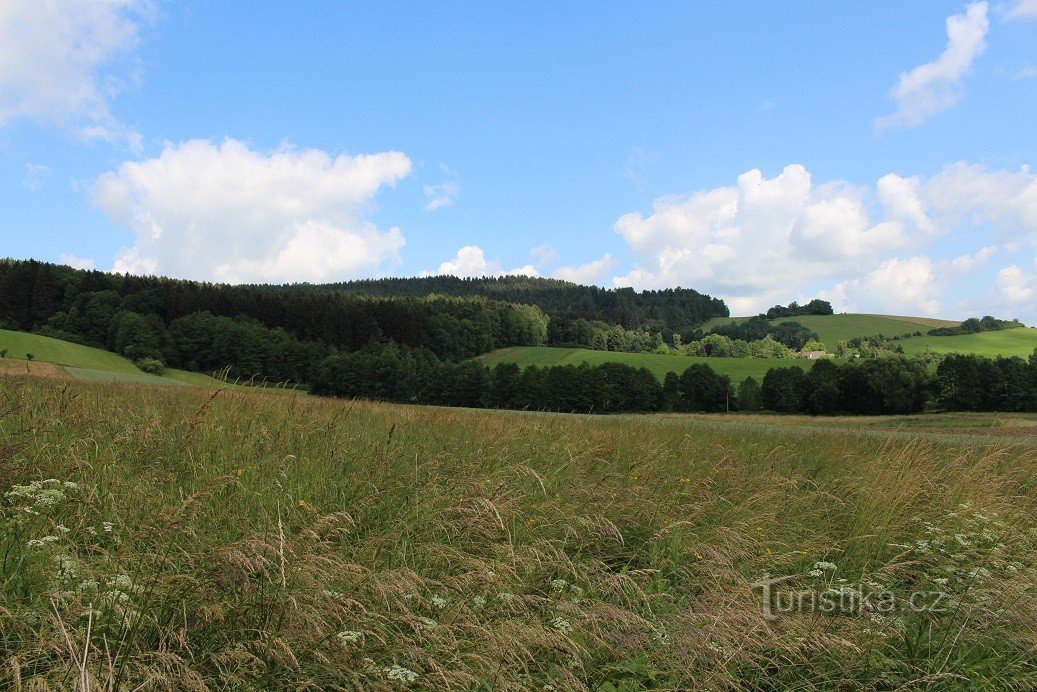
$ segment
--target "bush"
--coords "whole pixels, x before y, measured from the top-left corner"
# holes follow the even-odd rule
[[[138,368],[143,372],[155,375],[160,375],[164,374],[165,366],[163,362],[157,359],[151,358],[141,358],[134,362]]]

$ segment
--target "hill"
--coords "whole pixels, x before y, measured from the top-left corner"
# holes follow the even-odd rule
[[[1016,356],[1027,358],[1037,349],[1037,328],[1024,327],[1018,328],[954,336],[926,336],[907,339],[900,342],[907,354],[923,353],[927,347],[938,353],[949,353],[976,354],[990,357],[999,356]]]
[[[883,335],[887,337],[897,336],[918,331],[924,333],[933,328],[955,326],[960,322],[932,318],[851,313],[851,314],[817,315],[807,315],[772,319],[773,323],[797,322],[817,333],[824,344],[831,350],[838,341],[846,341],[858,337]],[[740,322],[750,319],[749,317],[713,318],[703,325],[703,331],[707,332],[720,325]]]
[[[7,349],[6,361],[20,361],[26,363],[26,355],[31,353],[34,358],[31,367],[25,368],[31,372],[37,371],[51,377],[69,377],[81,380],[99,382],[120,382],[180,386],[220,387],[233,386],[204,374],[169,368],[160,376],[143,372],[127,359],[116,354],[103,350],[36,334],[0,329],[0,350]],[[12,363],[7,363],[4,369],[13,372],[24,373],[21,367],[14,367]],[[59,366],[55,368],[39,367],[45,365]]]
[[[649,328],[653,331],[681,331],[696,327],[710,318],[729,315],[729,310],[722,300],[686,288],[636,291],[631,288],[604,289],[600,287],[583,285],[557,279],[523,276],[460,278],[453,276],[433,276],[429,277],[373,279],[319,285],[297,284],[286,288],[293,290],[313,290],[379,297],[422,297],[439,294],[458,297],[479,296],[514,303],[535,305],[550,316],[602,321],[629,329]]]
[[[693,364],[700,363],[709,365],[718,373],[728,375],[735,384],[750,376],[760,382],[768,369],[793,365],[804,368],[810,367],[814,362],[803,359],[717,358],[606,351],[583,349],[546,347],[515,347],[494,351],[478,358],[482,362],[491,366],[501,362],[513,362],[524,368],[530,365],[541,367],[557,365],[572,365],[583,363],[598,365],[609,362],[617,362],[639,368],[644,367],[653,373],[661,381],[668,372],[682,372]]]

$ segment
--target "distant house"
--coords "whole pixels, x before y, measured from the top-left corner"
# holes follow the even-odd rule
[[[812,360],[817,360],[823,358],[829,357],[826,351],[813,351],[801,352],[800,356]]]

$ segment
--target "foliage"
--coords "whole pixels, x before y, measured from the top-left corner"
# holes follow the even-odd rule
[[[480,296],[512,303],[535,305],[554,320],[558,318],[604,322],[630,330],[668,333],[693,328],[713,317],[730,315],[728,309],[722,300],[688,289],[680,288],[637,292],[630,288],[605,289],[594,286],[584,286],[557,279],[522,276],[463,278],[450,276],[370,279],[324,285],[297,284],[287,288],[297,291],[332,291],[371,296],[399,296],[422,297],[431,295]],[[590,346],[586,341],[572,341]]]
[[[767,310],[764,316],[771,319],[784,317],[808,315],[830,315],[834,314],[834,310],[829,302],[821,299],[814,299],[801,306],[795,301],[791,302],[788,306],[783,306],[777,305]]]
[[[949,327],[935,328],[928,331],[929,336],[954,336],[972,334],[987,331],[998,331],[1026,326],[1016,319],[1010,320],[1003,320],[988,316],[980,318],[968,318],[957,327]]]
[[[152,358],[142,358],[135,361],[136,366],[143,372],[150,374],[161,376],[165,371],[165,364],[160,360]]]

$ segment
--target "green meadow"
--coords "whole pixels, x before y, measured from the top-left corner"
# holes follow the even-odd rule
[[[1037,674],[1036,448],[1033,415],[928,417],[808,420],[775,416],[569,416],[390,405],[242,391],[8,377],[0,378],[0,605],[0,688],[16,690],[437,689],[508,690],[762,690],[1027,689]],[[784,579],[764,602],[764,575]]]

